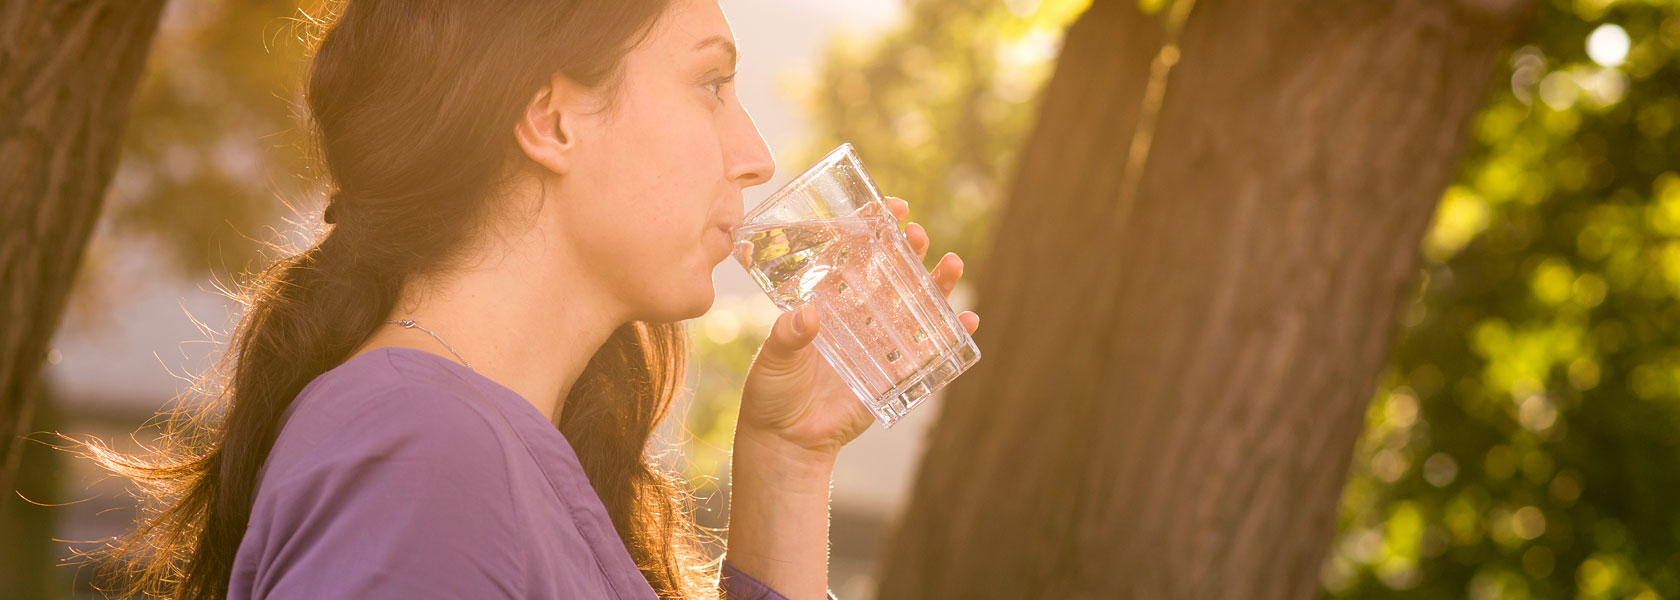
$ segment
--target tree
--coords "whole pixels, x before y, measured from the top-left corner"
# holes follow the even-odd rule
[[[115,169],[130,104],[162,12],[164,0],[114,0],[68,3],[46,0],[8,0],[0,5],[0,100],[0,268],[0,290],[7,290],[5,326],[0,331],[0,432],[6,436],[0,446],[0,489],[12,490],[22,437],[30,423],[48,340],[57,327],[70,288]]]
[[[1405,327],[1369,415],[1342,503],[1341,529],[1325,574],[1326,589],[1336,597],[1625,598],[1680,597],[1680,515],[1673,508],[1680,481],[1680,305],[1680,140],[1680,4],[1669,2],[1574,2],[1544,1],[1522,45],[1499,70],[1500,89],[1476,120],[1474,148],[1444,199],[1424,247],[1426,280],[1404,311]]]
[[[0,290],[7,292],[7,316],[0,326],[0,437],[0,529],[0,586],[18,597],[51,597],[48,590],[65,589],[72,577],[49,567],[63,548],[52,540],[64,503],[82,500],[59,491],[63,458],[37,434],[58,427],[55,393],[40,384],[39,370],[62,317],[73,312],[85,326],[100,326],[110,305],[123,301],[137,274],[113,277],[115,256],[129,253],[142,240],[161,250],[177,273],[197,279],[209,272],[232,276],[257,257],[263,244],[249,236],[275,218],[274,196],[297,198],[303,183],[276,179],[300,173],[302,153],[275,150],[301,146],[301,127],[286,133],[293,108],[287,91],[297,88],[305,45],[288,39],[300,0],[228,3],[220,0],[174,0],[166,13],[163,0],[64,2],[53,0],[0,0],[0,241]]]
[[[1132,2],[1098,0],[1070,28],[1001,212],[978,294],[986,361],[950,388],[921,467],[914,495],[884,562],[883,597],[1204,597],[1303,597],[1314,593],[1334,529],[1337,504],[1364,413],[1393,339],[1396,312],[1414,288],[1421,241],[1439,196],[1453,176],[1500,54],[1527,12],[1521,2],[1278,2],[1267,4],[1178,0],[1153,16]]]

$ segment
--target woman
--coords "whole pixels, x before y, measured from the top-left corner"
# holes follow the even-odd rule
[[[643,452],[681,384],[685,352],[681,321],[702,315],[715,299],[709,274],[729,253],[728,228],[741,219],[742,189],[771,179],[773,159],[731,84],[737,58],[731,30],[716,0],[538,0],[474,3],[450,0],[355,0],[342,4],[318,41],[306,93],[324,172],[336,190],[323,218],[333,225],[315,245],[266,269],[247,292],[248,308],[225,357],[216,426],[197,413],[174,441],[193,444],[186,459],[153,463],[95,446],[92,455],[108,467],[148,483],[162,508],[108,555],[130,588],[182,598],[475,598],[822,597],[826,588],[828,485],[837,450],[867,428],[873,419],[810,345],[818,326],[814,310],[780,315],[747,376],[735,438],[729,536],[721,574],[703,565],[681,480],[660,469]],[[947,295],[961,275],[961,259],[947,254],[933,273]],[[905,231],[920,256],[928,247],[925,231],[911,223]],[[895,198],[890,204],[901,220],[909,207]],[[971,332],[979,317],[962,313]]]

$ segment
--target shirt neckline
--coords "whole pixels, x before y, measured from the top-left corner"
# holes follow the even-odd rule
[[[450,358],[420,349],[403,346],[383,346],[364,353],[355,358],[382,352],[387,355],[396,354],[407,356],[418,356],[442,365],[452,373],[470,384],[486,387],[507,397],[518,400],[519,405],[540,420],[554,426],[530,400],[505,385]]]

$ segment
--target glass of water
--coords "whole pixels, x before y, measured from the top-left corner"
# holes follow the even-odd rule
[[[914,253],[880,193],[850,144],[843,144],[747,214],[735,230],[733,255],[781,311],[793,311],[809,303],[821,312],[821,326],[813,344],[884,427],[888,428],[979,360],[980,351]]]

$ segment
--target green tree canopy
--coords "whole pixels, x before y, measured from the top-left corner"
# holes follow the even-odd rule
[[[1680,6],[1673,2],[1545,1],[1524,45],[1514,51],[1477,123],[1474,150],[1444,198],[1425,246],[1428,265],[1422,290],[1403,317],[1404,335],[1371,411],[1344,501],[1342,530],[1324,580],[1331,595],[1352,597],[1647,598],[1680,596],[1680,517],[1673,500],[1680,488],[1680,316],[1680,147]]]

